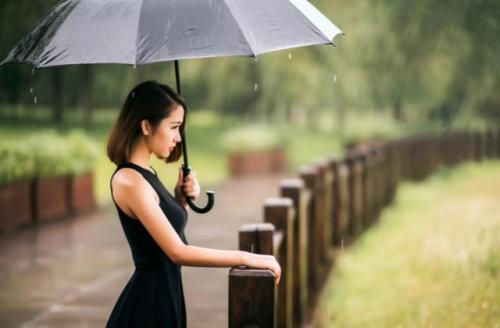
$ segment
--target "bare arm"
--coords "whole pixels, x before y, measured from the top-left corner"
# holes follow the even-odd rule
[[[126,199],[128,207],[141,222],[152,237],[169,258],[177,264],[187,266],[220,267],[246,266],[258,268],[265,268],[274,271],[278,283],[281,272],[279,265],[273,256],[252,254],[248,252],[231,250],[221,250],[198,247],[184,244],[168,220],[155,199],[153,189],[138,175],[129,180],[131,181],[119,183],[114,190],[116,194],[114,199]]]

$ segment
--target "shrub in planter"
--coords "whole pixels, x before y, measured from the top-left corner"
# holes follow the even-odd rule
[[[93,171],[98,154],[98,148],[90,139],[80,132],[74,132],[68,137],[69,145],[69,157],[72,174],[69,183],[70,194],[69,201],[70,212],[76,214],[87,212],[93,210],[96,206],[93,183]]]
[[[35,171],[36,177],[34,185],[34,206],[35,218],[39,221],[47,221],[63,217],[69,214],[76,214],[86,212],[95,208],[95,199],[93,189],[93,170],[98,153],[97,146],[81,132],[73,132],[67,136],[63,137],[52,134],[43,134],[32,138],[32,146],[35,157]]]
[[[34,160],[32,155],[26,147],[21,143],[16,145],[3,143],[0,146],[0,232],[9,232],[17,227],[32,223],[31,192],[31,180],[34,170]]]
[[[253,125],[228,131],[223,137],[222,141],[225,149],[228,153],[228,164],[230,171],[233,176],[259,174],[283,171],[286,166],[286,160],[284,150],[285,144],[284,140],[275,130],[268,126],[264,125]]]
[[[68,216],[69,212],[69,195],[70,163],[67,144],[63,138],[54,134],[46,133],[31,136],[29,143],[35,159],[35,178],[33,184],[33,215],[36,222],[50,221]]]

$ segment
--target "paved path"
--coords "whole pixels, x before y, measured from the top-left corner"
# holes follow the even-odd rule
[[[0,238],[0,327],[103,327],[114,303],[133,271],[131,255],[114,208],[108,207],[95,214],[45,225],[37,229],[25,229]],[[224,249],[237,249],[237,230],[242,224],[262,222],[262,205],[266,197],[277,196],[279,181],[283,176],[261,177],[232,180],[215,187],[216,201],[212,211],[203,215],[190,212],[186,233],[189,243],[197,246]],[[216,268],[182,267],[189,328],[210,328],[227,327],[228,268]],[[200,204],[206,203],[200,199]]]

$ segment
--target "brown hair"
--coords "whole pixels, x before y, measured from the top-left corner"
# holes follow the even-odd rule
[[[139,84],[132,89],[126,98],[114,127],[108,140],[107,147],[107,154],[110,160],[117,165],[119,165],[127,161],[131,154],[132,148],[135,142],[141,135],[141,121],[145,119],[149,122],[154,134],[160,121],[169,116],[175,104],[180,105],[184,108],[184,117],[183,122],[180,126],[180,132],[182,137],[186,121],[187,111],[184,100],[172,89],[168,86],[154,81],[147,81]],[[182,155],[182,144],[178,143],[168,157],[165,162],[176,162]]]

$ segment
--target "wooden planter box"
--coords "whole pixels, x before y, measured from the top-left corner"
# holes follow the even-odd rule
[[[242,153],[231,153],[228,157],[228,164],[231,175],[233,176],[256,175],[283,172],[286,168],[286,158],[284,150],[280,149],[274,149],[276,150],[262,151],[254,151]]]
[[[69,184],[70,176],[54,176],[52,177],[39,177],[35,178],[33,186],[33,213],[35,222],[43,222],[57,220],[68,216],[70,212],[69,203],[70,192],[69,188],[70,182]]]
[[[31,181],[27,179],[2,185],[0,185],[0,232],[8,232],[18,227],[31,224],[32,223],[31,190]]]
[[[72,176],[69,181],[69,190],[70,194],[69,201],[70,199],[69,206],[71,214],[78,214],[87,213],[95,209],[96,205],[95,201],[93,183],[93,172],[91,171],[84,174],[76,176]]]

